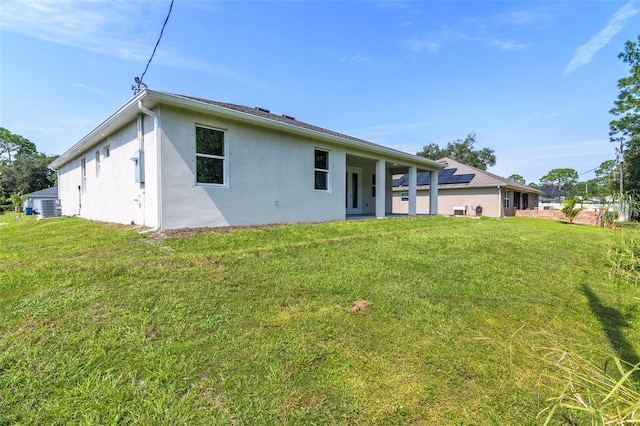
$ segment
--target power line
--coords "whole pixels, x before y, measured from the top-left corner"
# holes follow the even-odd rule
[[[131,87],[135,94],[137,94],[142,90],[141,87],[147,88],[146,84],[143,83],[143,79],[145,75],[156,52],[156,50],[160,42],[164,32],[166,26],[172,11],[174,0],[171,1],[168,13],[164,22],[159,36],[152,53],[141,76],[134,79],[136,84]]]

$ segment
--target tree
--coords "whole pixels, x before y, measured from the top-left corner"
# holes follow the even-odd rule
[[[617,56],[630,66],[630,75],[618,80],[618,87],[620,91],[614,106],[610,111],[616,118],[610,122],[610,141],[619,144],[618,155],[624,152],[624,189],[640,191],[640,35],[637,42],[629,41],[625,42],[625,49]]]
[[[526,185],[526,181],[525,178],[518,174],[513,174],[509,176],[508,179],[520,184],[525,185]]]
[[[569,168],[558,168],[550,171],[540,179],[541,186],[549,186],[558,188],[568,192],[572,192],[579,179],[579,175],[576,170]]]
[[[15,208],[15,210],[18,214],[18,218],[20,219],[21,218],[21,214],[24,201],[27,199],[27,195],[10,194],[10,198]]]
[[[0,196],[8,197],[13,193],[28,193],[55,185],[57,176],[48,166],[57,156],[49,156],[38,152],[34,144],[22,136],[13,134],[5,128],[0,128]]]
[[[571,197],[563,202],[563,207],[560,211],[566,216],[570,224],[574,224],[573,223],[574,218],[585,208],[583,207],[576,207],[577,203],[578,203],[579,199],[575,197]]]
[[[35,144],[34,144],[24,137],[12,133],[7,129],[0,127],[0,162],[12,163],[16,155],[21,154],[34,154],[37,152]]]
[[[619,184],[619,172],[618,163],[614,160],[606,160],[594,171],[598,182],[598,186],[601,191],[601,195],[611,195],[616,192],[618,192]]]
[[[474,146],[476,142],[476,137],[475,133],[471,133],[463,140],[459,139],[455,141],[449,142],[445,148],[441,148],[436,144],[431,144],[424,146],[422,150],[416,153],[416,155],[434,160],[438,160],[442,158],[447,157],[465,164],[484,170],[495,165],[496,161],[494,150],[488,148],[484,148],[476,150]]]

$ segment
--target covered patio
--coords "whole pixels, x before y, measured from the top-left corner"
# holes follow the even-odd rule
[[[345,215],[347,219],[398,216],[393,213],[393,200],[392,196],[394,175],[408,174],[409,195],[408,200],[408,211],[405,215],[413,216],[417,215],[417,172],[439,171],[439,165],[428,159],[422,164],[402,158],[390,160],[380,159],[348,153],[346,157],[345,188]],[[430,192],[431,200],[429,214],[434,215],[438,214],[437,204],[438,190],[438,173],[431,173],[430,187],[436,189]]]

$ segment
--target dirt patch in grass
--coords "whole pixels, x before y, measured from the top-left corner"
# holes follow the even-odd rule
[[[358,313],[363,311],[367,309],[368,307],[373,305],[373,303],[367,300],[355,300],[352,307],[350,308],[344,308],[340,305],[336,306],[337,308],[342,309],[348,312],[353,313]]]
[[[164,238],[169,237],[180,237],[184,238],[196,233],[201,233],[212,232],[224,234],[237,230],[248,229],[270,229],[283,225],[275,224],[267,224],[265,225],[237,226],[215,227],[182,228],[176,229],[163,230],[157,233],[153,234],[153,236],[157,236],[159,234],[163,235]]]

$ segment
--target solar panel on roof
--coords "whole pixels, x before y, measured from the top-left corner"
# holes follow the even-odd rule
[[[475,176],[475,174],[463,174],[459,175],[456,175],[450,176],[444,184],[450,184],[467,183],[471,182],[471,181]]]
[[[430,177],[431,173],[429,172],[422,172],[417,174],[417,184],[418,186],[425,185],[429,185],[430,183]]]
[[[473,179],[475,176],[475,174],[462,174],[464,175],[460,175],[460,182],[458,183],[470,183]]]
[[[455,168],[447,168],[443,169],[440,169],[439,174],[439,178],[446,177],[453,175],[457,169]]]
[[[393,185],[395,187],[403,186],[407,186],[408,184],[408,179],[407,175],[404,175],[394,180]]]

